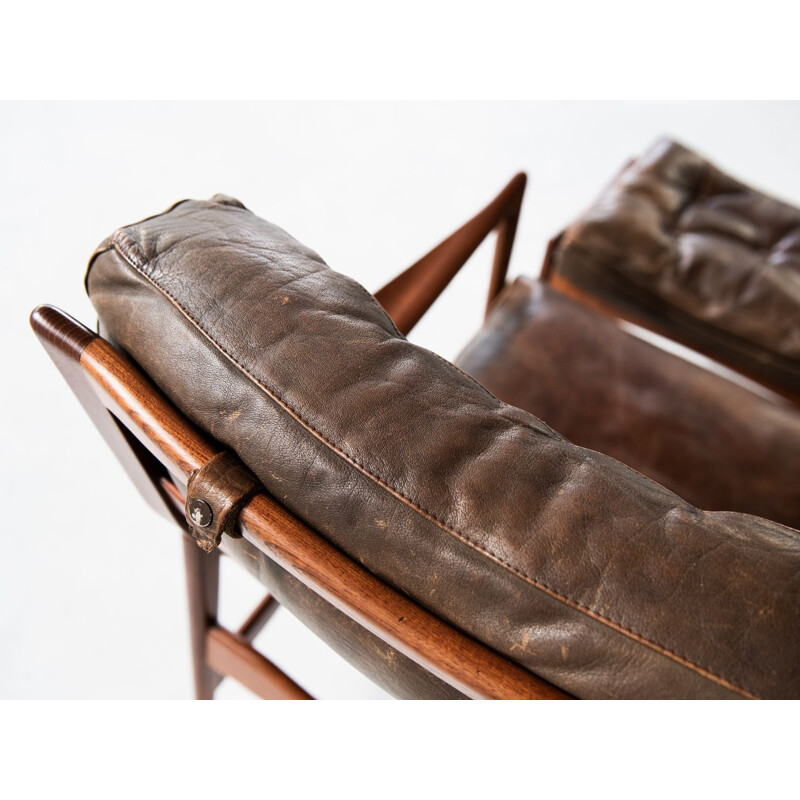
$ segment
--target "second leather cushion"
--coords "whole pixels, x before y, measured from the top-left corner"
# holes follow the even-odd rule
[[[763,516],[799,528],[800,522],[800,411],[767,399],[631,335],[606,318],[539,282],[521,277],[497,301],[486,324],[456,362],[504,401],[529,411],[581,446],[606,453],[661,483],[695,505],[712,510],[734,510]]]

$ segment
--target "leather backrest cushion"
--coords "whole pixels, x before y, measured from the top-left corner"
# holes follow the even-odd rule
[[[758,518],[700,511],[611,458],[574,446],[537,419],[503,403],[451,364],[404,339],[371,295],[355,282],[328,268],[318,255],[231,199],[219,196],[207,202],[183,201],[165,213],[117,231],[93,256],[87,277],[88,291],[106,329],[189,418],[236,452],[280,502],[370,570],[455,625],[571,693],[586,697],[642,696],[723,697],[799,695],[800,539],[797,532]]]
[[[800,210],[752,188],[722,172],[704,158],[676,142],[661,140],[627,167],[580,218],[567,228],[555,253],[556,269],[561,271],[589,267],[617,275],[697,319],[793,359],[800,360]]]

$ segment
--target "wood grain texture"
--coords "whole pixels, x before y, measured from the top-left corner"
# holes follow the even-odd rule
[[[161,462],[134,438],[131,432],[108,410],[107,405],[99,399],[96,388],[80,364],[80,357],[87,345],[103,341],[99,336],[71,317],[53,306],[40,305],[32,313],[30,319],[32,328],[69,387],[123,467],[142,497],[160,515],[179,522],[183,520],[183,514],[177,516],[169,499],[160,488],[159,479],[168,474]]]
[[[216,626],[219,591],[220,554],[217,550],[206,554],[195,543],[192,537],[185,533],[183,539],[190,637],[196,699],[213,699],[214,690],[226,673],[214,671],[209,665],[206,652],[207,636],[210,629]]]
[[[262,492],[249,501],[240,515],[241,533],[258,549],[340,611],[457,690],[472,698],[523,699],[566,699],[568,695],[444,622],[364,569]],[[102,338],[95,337],[81,345],[79,364],[102,402],[167,469],[177,482],[185,485],[190,473],[212,459],[220,447],[185,418],[136,366]],[[251,671],[259,655],[249,647],[245,639],[229,632],[211,634],[210,629],[206,645],[206,660],[213,671],[232,669],[227,659],[234,651],[248,657]],[[253,657],[241,649],[240,645],[255,653]]]

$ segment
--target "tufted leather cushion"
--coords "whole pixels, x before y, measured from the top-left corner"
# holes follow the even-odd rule
[[[276,499],[373,572],[453,624],[569,692],[584,697],[713,697],[800,696],[800,586],[800,534],[774,523],[739,514],[703,512],[613,459],[571,444],[533,416],[501,402],[450,363],[402,338],[372,296],[350,279],[329,269],[318,255],[227,197],[206,202],[184,201],[162,214],[116,232],[93,256],[87,277],[88,291],[106,329],[190,418],[242,457]]]
[[[763,516],[800,529],[800,413],[785,403],[773,402],[631,335],[609,319],[539,282],[519,277],[496,301],[487,322],[455,362],[500,398],[543,419],[575,443],[610,455],[653,479],[694,504],[711,510],[732,510]]]
[[[708,353],[800,392],[800,210],[753,189],[721,172],[706,160],[677,143],[664,140],[654,145],[645,155],[631,163],[587,211],[565,231],[553,254],[552,272],[614,305],[622,304],[658,319],[674,337]]]

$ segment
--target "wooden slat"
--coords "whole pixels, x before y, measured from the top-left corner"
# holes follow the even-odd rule
[[[267,594],[241,626],[238,631],[238,635],[248,642],[252,642],[269,621],[280,606],[278,602],[272,595]]]
[[[234,678],[262,698],[270,700],[280,699],[309,700],[314,699],[266,657],[254,649],[240,636],[220,627],[212,627],[208,632],[206,640],[206,660],[211,669],[218,674]]]

